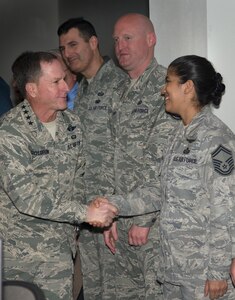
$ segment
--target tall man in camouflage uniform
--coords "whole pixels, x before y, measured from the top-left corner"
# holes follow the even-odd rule
[[[109,197],[109,201],[135,201],[142,196],[146,203],[150,201],[154,202],[157,195],[151,192],[151,182],[155,182],[159,164],[162,156],[161,149],[170,131],[176,122],[173,118],[166,114],[163,100],[161,96],[161,89],[165,82],[166,69],[158,64],[154,56],[154,48],[156,41],[156,37],[153,26],[148,18],[139,14],[129,14],[122,17],[116,22],[113,35],[115,43],[115,50],[120,66],[128,72],[131,82],[127,81],[120,102],[113,105],[113,131],[116,138],[115,153],[115,195]],[[127,218],[119,217],[117,222],[113,223],[112,227],[104,233],[107,245],[115,256],[116,262],[114,271],[116,294],[115,299],[162,299],[162,293],[161,288],[156,280],[157,259],[159,248],[159,213],[152,213],[144,215]],[[139,215],[143,212],[140,204]]]
[[[113,156],[114,152],[109,123],[110,105],[111,101],[115,101],[114,96],[119,89],[127,75],[119,68],[114,63],[110,58],[101,56],[96,32],[91,23],[81,18],[76,18],[68,20],[60,26],[58,30],[60,49],[63,56],[67,64],[73,72],[80,73],[84,76],[79,85],[79,90],[78,99],[75,103],[74,110],[80,117],[84,132],[86,165],[85,177],[85,181],[87,189],[88,198],[98,195],[114,194]],[[107,247],[103,244],[103,235],[89,227],[84,226],[80,235],[79,242],[82,264],[84,266],[83,275],[84,295],[86,300],[99,300],[109,298],[110,290],[113,284],[107,286],[108,280],[105,275],[111,276],[107,270],[113,262],[113,258],[109,255]],[[111,261],[109,263],[106,257],[106,253]]]
[[[73,266],[71,254],[74,232],[74,226],[80,222],[87,221],[101,220],[104,226],[108,225],[116,213],[116,209],[106,204],[98,211],[93,205],[89,206],[82,204],[84,193],[84,186],[83,182],[84,166],[83,144],[79,118],[74,114],[66,110],[68,87],[64,80],[65,74],[57,57],[50,53],[40,52],[26,52],[19,56],[16,61],[18,73],[14,75],[16,85],[25,100],[2,118],[0,124],[0,186],[1,208],[0,237],[3,241],[4,256],[4,263],[3,278],[8,279],[16,279],[34,282],[43,289],[48,300],[72,299],[72,270]]]

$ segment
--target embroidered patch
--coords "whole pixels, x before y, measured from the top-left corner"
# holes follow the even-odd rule
[[[211,154],[212,156],[212,160],[214,168],[214,170],[218,173],[222,175],[230,175],[232,172],[234,168],[234,162],[232,154],[232,151],[226,148],[222,145],[221,145]]]

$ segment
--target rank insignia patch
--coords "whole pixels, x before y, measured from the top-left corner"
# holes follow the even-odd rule
[[[232,154],[232,151],[231,151],[223,146],[224,145],[220,145],[211,155],[212,155],[212,159],[214,168],[215,171],[220,174],[225,176],[231,174],[234,168],[234,162]]]

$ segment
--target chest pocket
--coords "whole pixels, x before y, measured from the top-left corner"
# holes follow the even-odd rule
[[[189,149],[183,145],[179,147],[178,152],[173,154],[169,167],[168,172],[168,188],[172,190],[173,194],[176,195],[177,202],[179,207],[183,208],[184,207],[188,209],[195,207],[200,199],[199,194],[202,192],[200,171],[201,163],[197,155],[198,151],[193,145]],[[161,171],[164,172],[164,170]]]

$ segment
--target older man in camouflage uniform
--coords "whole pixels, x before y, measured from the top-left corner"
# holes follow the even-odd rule
[[[114,194],[114,188],[113,157],[114,151],[109,122],[111,101],[115,101],[114,96],[121,87],[121,84],[127,76],[121,69],[117,67],[111,59],[107,57],[102,57],[99,50],[98,39],[94,28],[90,22],[80,18],[75,18],[67,21],[59,27],[58,32],[61,52],[66,62],[73,72],[80,73],[84,76],[79,85],[78,99],[75,103],[74,111],[79,115],[83,127],[84,135],[85,151],[86,163],[85,180],[88,198],[92,198],[98,195]],[[83,277],[84,295],[86,300],[93,300],[110,299],[114,299],[110,294],[112,286],[107,285],[107,277],[111,280],[109,268],[114,264],[113,258],[109,255],[107,247],[103,244],[103,237],[100,231],[95,230],[87,226],[83,226],[79,240],[79,245],[83,269]]]
[[[5,279],[17,279],[35,282],[43,289],[48,300],[72,299],[72,259],[74,228],[79,222],[99,219],[107,226],[115,215],[115,209],[107,205],[99,211],[95,209],[93,205],[88,206],[83,204],[84,192],[83,176],[84,172],[84,161],[82,136],[79,118],[71,112],[65,110],[67,105],[66,97],[68,87],[64,80],[65,74],[59,61],[53,54],[42,52],[25,52],[15,62],[18,66],[19,73],[14,75],[16,84],[22,95],[28,98],[1,119],[0,136],[0,177],[1,213],[0,231],[4,252],[4,271],[3,275]]]

